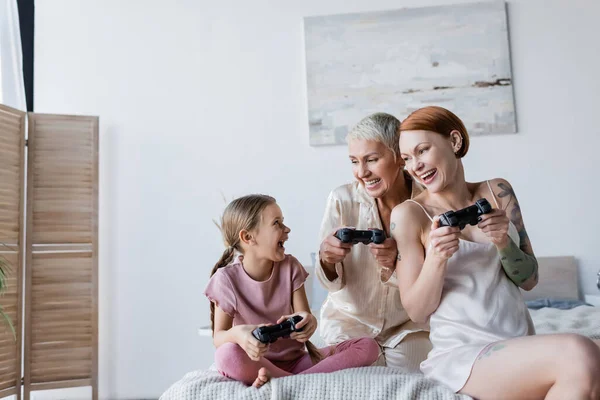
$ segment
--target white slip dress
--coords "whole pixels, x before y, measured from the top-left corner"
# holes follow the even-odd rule
[[[508,278],[501,265],[499,253],[493,243],[479,243],[460,239],[459,248],[447,261],[446,276],[439,306],[430,317],[430,337],[433,347],[426,360],[422,362],[420,367],[425,376],[446,385],[456,392],[460,391],[469,378],[474,363],[481,352],[489,345],[506,339],[535,334],[535,329],[519,288]],[[510,221],[508,235],[519,246],[519,236],[515,226]],[[420,203],[414,202],[419,205],[431,220],[432,218]]]

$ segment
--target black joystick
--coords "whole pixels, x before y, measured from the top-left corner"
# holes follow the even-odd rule
[[[290,334],[295,331],[301,332],[303,328],[296,329],[295,325],[301,321],[302,317],[296,315],[291,317],[279,324],[259,327],[255,329],[252,333],[254,337],[258,340],[263,343],[271,343],[275,342],[278,338],[282,338],[289,337]]]
[[[361,230],[357,230],[350,228],[342,228],[336,232],[334,236],[344,243],[352,243],[353,245],[359,243],[367,244],[371,243],[380,244],[384,242],[386,238],[385,232],[379,229]]]
[[[473,205],[457,211],[449,211],[441,215],[439,219],[439,227],[448,226],[454,227],[458,226],[461,230],[468,224],[475,225],[479,222],[480,216],[491,212],[492,208],[489,202],[484,198],[475,201],[477,202]]]

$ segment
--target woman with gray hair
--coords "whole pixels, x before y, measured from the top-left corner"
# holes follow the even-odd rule
[[[401,303],[397,280],[394,271],[398,255],[396,243],[390,236],[390,217],[392,208],[419,193],[422,189],[403,170],[404,164],[399,151],[399,133],[400,121],[390,114],[377,113],[364,118],[352,129],[347,138],[350,162],[356,181],[339,187],[332,191],[329,196],[321,228],[319,258],[316,267],[316,274],[320,282],[329,292],[321,310],[320,334],[328,344],[333,345],[352,338],[367,337],[375,338],[383,352],[377,364],[400,368],[407,372],[419,372],[419,365],[426,357],[431,347],[426,326],[411,322]],[[343,243],[333,235],[343,227],[351,227],[363,230],[376,228],[384,230],[387,238],[383,243],[366,245]]]

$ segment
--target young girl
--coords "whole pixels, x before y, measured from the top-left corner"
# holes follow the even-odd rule
[[[348,340],[337,345],[318,350],[308,341],[317,328],[316,318],[311,314],[304,286],[308,274],[294,257],[283,252],[290,230],[284,223],[282,213],[274,198],[264,195],[248,195],[232,201],[225,210],[221,222],[221,229],[226,248],[221,258],[213,269],[205,294],[210,300],[214,344],[217,348],[215,362],[220,374],[259,388],[272,377],[282,377],[294,374],[332,372],[341,369],[372,365],[379,356],[379,347],[374,339],[366,338]],[[296,324],[296,328],[303,328],[302,332],[293,332],[289,338],[281,338],[270,344],[262,344],[251,334],[258,326],[279,323],[293,315],[301,316],[302,320]],[[235,252],[242,255],[234,259]]]

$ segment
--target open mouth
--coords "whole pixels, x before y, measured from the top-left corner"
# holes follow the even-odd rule
[[[285,249],[284,245],[285,241],[286,240],[283,240],[278,242],[278,247],[282,249]]]
[[[368,189],[371,189],[377,186],[381,181],[381,179],[380,178],[376,178],[378,179],[366,180],[364,181],[365,185]]]
[[[435,178],[437,175],[437,169],[432,169],[425,173],[420,176],[420,180],[426,185],[430,184]]]

